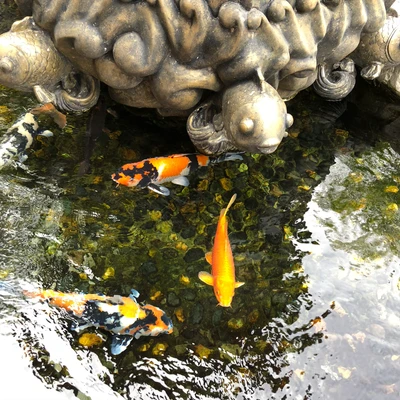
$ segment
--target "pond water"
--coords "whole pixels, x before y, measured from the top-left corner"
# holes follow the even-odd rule
[[[144,119],[117,105],[109,105],[118,115],[107,114],[105,132],[91,145],[86,136],[87,115],[69,116],[65,130],[49,125],[55,136],[36,140],[25,163],[0,170],[0,274],[2,283],[14,288],[27,284],[69,292],[129,295],[131,287],[141,292],[139,301],[159,306],[174,320],[174,334],[135,340],[124,353],[114,357],[110,351],[111,335],[95,328],[84,331],[98,334],[101,343],[88,349],[78,342],[83,333],[71,330],[71,317],[48,305],[27,300],[17,291],[2,288],[0,308],[1,390],[8,399],[350,399],[398,399],[400,387],[400,270],[399,266],[400,230],[400,148],[395,119],[383,122],[370,114],[362,103],[323,103],[309,92],[288,105],[297,122],[278,150],[270,156],[244,155],[242,160],[216,164],[191,175],[188,189],[170,184],[171,196],[163,197],[149,191],[116,186],[109,176],[124,163],[158,155],[193,151],[182,124]],[[237,279],[246,283],[237,290],[230,309],[218,307],[212,289],[197,278],[198,271],[209,269],[203,255],[211,249],[219,213],[235,192],[238,196],[228,215],[230,238],[235,259]],[[2,135],[19,115],[36,104],[31,96],[1,88],[0,127]],[[89,174],[79,174],[88,144],[93,147]],[[379,102],[380,96],[372,91],[369,96]]]
[[[143,117],[109,101],[104,132],[95,140],[86,137],[87,114],[67,116],[67,126],[62,131],[47,120],[54,137],[39,137],[29,151],[27,161],[0,170],[0,378],[2,399],[287,399],[398,399],[400,394],[400,211],[400,102],[359,81],[357,89],[344,102],[328,103],[314,97],[311,91],[299,95],[288,105],[296,120],[289,136],[272,156],[243,155],[243,160],[219,163],[190,175],[188,188],[168,184],[172,196],[163,197],[149,191],[117,187],[110,177],[121,165],[148,157],[194,151],[185,131],[184,121],[159,120],[152,112]],[[79,333],[71,329],[72,318],[56,308],[24,298],[19,288],[26,285],[63,291],[128,296],[132,287],[140,292],[139,301],[160,307],[174,320],[173,334],[134,340],[126,351],[114,357],[110,352],[111,334],[93,327]],[[220,210],[225,207],[234,192],[238,198],[228,213],[230,235],[235,260],[237,280],[246,284],[237,289],[231,308],[218,307],[212,289],[198,280],[198,272],[209,268],[204,256],[211,249]],[[0,88],[0,136],[24,112],[37,104],[31,95]],[[89,348],[79,343],[84,333],[95,333],[99,343]],[[91,153],[89,173],[82,174],[82,163]],[[2,19],[0,31],[9,28]]]

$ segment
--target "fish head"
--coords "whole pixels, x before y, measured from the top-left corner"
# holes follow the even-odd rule
[[[214,292],[217,299],[219,303],[217,304],[223,307],[230,307],[234,296],[234,288],[235,290],[234,284],[216,279],[214,282]]]
[[[138,319],[130,328],[123,331],[128,334],[133,335],[136,339],[142,336],[157,336],[161,334],[169,334],[173,332],[173,326],[172,321],[165,313],[165,312],[157,307],[150,305],[144,305]]]
[[[111,175],[112,180],[119,184],[124,186],[133,187],[137,186],[140,182],[142,178],[143,177],[139,174],[131,174],[125,173],[125,171],[121,168],[115,173]]]
[[[119,184],[130,187],[138,186],[140,188],[144,188],[158,178],[159,172],[149,159],[147,159],[142,161],[123,165],[116,173],[111,176],[113,180]]]
[[[151,305],[147,305],[142,307],[150,311],[149,315],[146,317],[147,321],[147,326],[150,333],[148,334],[151,336],[156,336],[162,333],[170,334],[173,330],[173,326],[172,321],[165,313],[165,312],[157,307]]]
[[[0,36],[0,84],[12,88],[24,91],[32,91],[32,86],[30,83],[30,78],[32,74],[32,65],[29,59],[29,53],[32,46],[24,42],[24,35],[12,32],[8,32]]]
[[[35,87],[41,87],[51,90],[55,89],[64,78],[66,78],[73,68],[71,63],[57,50],[48,33],[36,25],[32,17],[25,17],[24,19],[14,22],[10,30],[0,36],[0,84],[15,89],[23,91],[32,91]]]
[[[256,83],[252,81],[248,81],[236,85],[226,91],[223,97],[222,108],[222,118],[226,131],[227,138],[239,149],[247,152],[269,154],[276,150],[282,139],[287,136],[287,130],[293,123],[293,117],[287,113],[286,105],[275,89],[272,86],[265,82]]]

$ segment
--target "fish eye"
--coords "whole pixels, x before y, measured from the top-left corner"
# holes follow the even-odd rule
[[[13,63],[8,57],[5,57],[0,63],[0,71],[5,74],[10,73],[13,71],[14,64]]]
[[[242,119],[239,124],[239,132],[245,135],[249,135],[253,134],[254,128],[254,121],[250,118],[246,117]]]

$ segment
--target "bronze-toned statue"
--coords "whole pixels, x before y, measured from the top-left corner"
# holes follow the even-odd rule
[[[40,101],[52,101],[60,108],[69,110],[88,109],[95,103],[99,92],[99,80],[107,85],[112,98],[121,103],[134,107],[156,108],[163,115],[188,115],[187,130],[194,144],[202,153],[213,154],[235,149],[258,153],[269,153],[275,150],[293,122],[292,116],[287,113],[284,101],[292,98],[300,91],[312,85],[319,94],[330,100],[337,100],[346,96],[354,87],[356,71],[354,62],[363,68],[361,74],[368,79],[380,79],[399,93],[400,24],[394,0],[179,0],[98,0],[94,1],[50,0],[18,0],[18,6],[33,16],[14,24],[10,32],[0,36],[0,84],[23,90],[33,90]],[[26,68],[21,71],[19,57],[23,58]],[[33,49],[25,53],[21,48],[27,44]],[[10,46],[19,50],[10,53]]]

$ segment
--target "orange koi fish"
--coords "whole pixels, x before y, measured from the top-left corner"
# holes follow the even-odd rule
[[[129,297],[123,297],[118,295],[112,296],[108,296],[93,294],[65,293],[51,290],[38,290],[34,291],[24,291],[25,296],[42,300],[46,300],[52,305],[64,309],[71,314],[78,318],[77,330],[81,330],[91,326],[104,329],[114,334],[111,346],[111,352],[115,355],[122,353],[129,345],[133,338],[137,339],[142,336],[157,336],[163,333],[172,333],[173,329],[172,322],[161,309],[151,305],[139,305],[136,299],[140,294],[134,289]]]
[[[149,158],[135,163],[124,164],[118,171],[110,177],[119,184],[130,187],[148,188],[162,195],[167,196],[171,193],[166,187],[159,185],[166,182],[171,182],[183,186],[188,186],[190,181],[185,177],[195,170],[201,167],[205,167],[211,164],[226,161],[244,159],[239,154],[229,153],[215,158],[200,154],[178,154],[162,157]]]
[[[226,214],[236,198],[236,194],[234,194],[229,202],[228,206],[221,211],[218,223],[212,251],[206,254],[206,259],[212,267],[212,274],[204,271],[199,272],[198,277],[205,283],[214,287],[214,292],[220,306],[226,307],[230,307],[234,294],[235,288],[242,286],[245,282],[236,282],[235,273],[234,261],[228,235],[228,222],[226,216]]]

